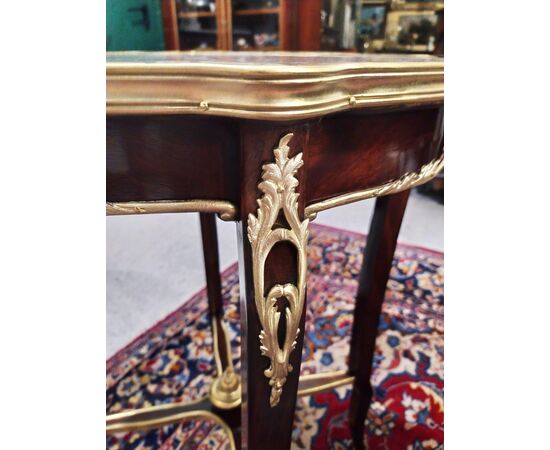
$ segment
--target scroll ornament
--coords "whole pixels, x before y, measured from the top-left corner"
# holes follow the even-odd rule
[[[258,201],[257,215],[249,214],[248,221],[248,236],[252,249],[253,272],[255,299],[255,304],[262,328],[259,336],[261,354],[270,359],[270,367],[264,371],[271,387],[270,404],[272,408],[278,404],[288,375],[293,369],[289,362],[289,358],[296,345],[296,340],[300,332],[299,325],[305,297],[307,262],[306,253],[309,220],[300,221],[298,210],[298,195],[295,191],[299,183],[295,176],[297,170],[303,165],[302,152],[291,158],[288,157],[289,148],[288,143],[293,135],[287,133],[280,141],[278,147],[274,150],[275,162],[263,166],[262,180],[257,187],[264,193]],[[273,246],[280,241],[288,241],[296,247],[298,260],[298,279],[297,286],[290,283],[274,285],[264,298],[264,268],[266,259]],[[287,323],[282,349],[279,344],[278,333],[281,316],[278,306],[278,299],[285,297],[288,303],[284,308],[284,319]],[[281,209],[290,228],[275,226]]]

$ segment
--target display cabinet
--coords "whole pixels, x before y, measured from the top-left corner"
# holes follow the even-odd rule
[[[281,49],[281,42],[287,41],[285,34],[290,31],[282,19],[281,9],[284,3],[286,7],[289,2],[273,0],[238,0],[232,2],[232,21],[231,34],[232,48],[235,50],[243,50],[256,49],[260,50]]]
[[[310,0],[306,2],[295,0],[162,0],[166,46],[167,50],[205,50],[209,49],[228,50],[318,50],[320,41],[320,22],[321,0]]]
[[[226,36],[224,20],[226,0],[177,0],[174,8],[177,16],[176,27],[179,39],[179,49],[183,50],[192,49],[226,49]]]

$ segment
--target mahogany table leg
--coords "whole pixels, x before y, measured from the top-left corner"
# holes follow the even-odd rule
[[[200,221],[207,289],[210,319],[212,328],[217,327],[217,338],[222,370],[228,366],[231,355],[227,354],[226,348],[225,331],[222,325],[223,317],[223,306],[219,263],[218,244],[215,214],[207,213],[199,213]]]
[[[209,395],[214,411],[226,421],[231,428],[236,438],[239,434],[240,420],[241,386],[239,376],[235,373],[232,359],[229,335],[225,325],[224,318],[220,273],[216,224],[214,214],[201,213],[200,217],[204,259],[207,282],[207,287],[210,321],[213,333],[213,341],[216,370],[216,376],[210,389]]]
[[[245,127],[242,133],[241,221],[238,226],[241,303],[241,348],[243,400],[242,409],[242,448],[253,450],[277,450],[290,448],[292,427],[298,387],[305,318],[305,278],[307,269],[306,250],[308,220],[303,220],[303,203],[290,200],[293,194],[302,190],[304,182],[299,152],[303,149],[306,133],[298,126],[293,127],[256,123]]]
[[[242,383],[243,389],[242,424],[242,448],[253,450],[269,450],[289,449],[296,401],[303,342],[303,331],[298,334],[296,346],[290,355],[290,363],[294,369],[288,375],[279,402],[274,406],[270,405],[271,391],[270,380],[265,376],[265,371],[270,365],[270,360],[261,354],[259,336],[262,329],[254,303],[254,291],[252,271],[253,263],[251,253],[247,248],[246,224],[242,224],[239,231],[241,251],[239,263],[241,267],[241,300],[242,330],[247,330],[242,332]],[[295,254],[288,245],[280,244],[273,249],[265,269],[265,278],[282,284],[295,279],[296,273]],[[304,308],[298,322],[300,330],[304,330],[305,316]]]
[[[364,424],[373,394],[372,386],[370,380],[372,369],[374,351],[380,314],[401,224],[410,191],[406,190],[400,193],[378,198],[376,204],[366,245],[359,281],[352,333],[349,367],[351,374],[355,375],[349,415],[351,430],[355,448],[364,449]]]

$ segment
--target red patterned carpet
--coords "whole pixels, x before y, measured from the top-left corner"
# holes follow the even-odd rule
[[[438,252],[411,246],[399,245],[395,255],[380,322],[372,381],[376,389],[365,429],[370,449],[411,450],[443,448],[443,255]],[[107,361],[107,413],[176,401],[188,401],[206,395],[213,376],[212,336],[207,321],[207,299],[204,289],[167,317]],[[365,237],[358,234],[312,224],[308,248],[308,282],[306,332],[301,372],[308,373],[346,368],[354,302]],[[351,391],[348,386],[298,399],[294,422],[293,449],[352,449],[346,415]],[[145,432],[120,433],[107,438],[107,449],[229,449],[227,436],[215,422],[192,420]],[[226,315],[230,331],[235,365],[239,370],[239,292],[237,266],[233,265],[223,273],[223,293]]]

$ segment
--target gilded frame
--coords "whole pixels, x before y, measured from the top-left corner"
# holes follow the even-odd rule
[[[382,7],[384,8],[384,18],[381,25],[382,31],[381,33],[371,38],[370,42],[380,41],[383,42],[386,34],[386,22],[388,15],[390,11],[390,2],[383,0],[358,0],[357,4],[356,23],[356,36],[359,37],[363,36],[359,32],[359,27],[362,21],[361,16],[362,9],[366,6],[371,8]]]
[[[438,17],[435,10],[411,11],[406,10],[402,11],[392,11],[388,13],[386,21],[385,42],[384,49],[391,50],[429,53],[434,50],[437,36],[434,31],[433,49],[428,42],[428,44],[400,44],[398,40],[401,29],[401,19],[405,17],[429,17],[434,19],[434,28],[436,29],[439,18]]]
[[[444,2],[434,1],[425,2],[419,1],[395,0],[391,0],[391,9],[394,11],[426,11],[439,10],[444,8]]]

